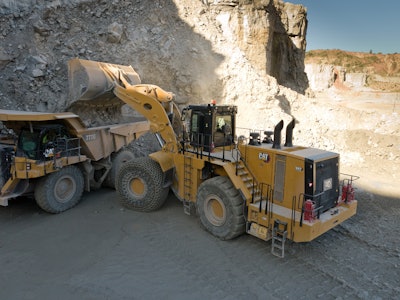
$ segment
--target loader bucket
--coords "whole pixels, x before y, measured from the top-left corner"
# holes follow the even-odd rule
[[[141,81],[139,76],[131,66],[126,66],[101,62],[85,60],[76,58],[69,61],[68,68],[70,101],[70,105],[78,101],[90,101],[91,104],[96,105],[104,105],[121,104],[121,101],[113,94],[112,90],[114,86],[114,81],[122,76],[132,85],[141,83]]]

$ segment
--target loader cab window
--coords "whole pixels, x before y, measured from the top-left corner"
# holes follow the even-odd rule
[[[223,117],[225,116],[217,116],[216,121],[216,129],[215,127],[216,132],[224,132],[226,127],[226,118]]]
[[[213,136],[214,134],[214,143],[216,147],[223,146],[231,145],[233,141],[232,130],[232,115],[230,114],[224,115],[220,114],[216,114],[214,125]]]
[[[196,113],[192,115],[191,126],[191,132],[196,133],[200,132],[199,131],[199,127],[200,123],[199,121],[200,117],[199,114]]]
[[[192,146],[201,147],[206,151],[210,151],[215,147],[228,146],[233,144],[234,129],[235,123],[236,107],[223,105],[222,106],[200,105],[194,105],[188,107],[187,111],[190,111],[190,141]]]
[[[204,114],[201,112],[192,112],[190,126],[190,140],[192,145],[195,146],[201,146],[204,142]]]

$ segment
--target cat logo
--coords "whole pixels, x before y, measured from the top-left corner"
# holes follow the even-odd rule
[[[260,152],[258,155],[258,157],[261,161],[262,160],[267,163],[268,161],[269,163],[269,157],[268,153],[264,153]]]

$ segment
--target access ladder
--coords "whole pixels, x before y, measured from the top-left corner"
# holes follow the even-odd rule
[[[188,215],[192,215],[191,214],[192,193],[191,193],[193,181],[192,180],[192,157],[188,155],[184,155],[184,192],[183,205],[184,213]]]
[[[287,223],[279,220],[275,220],[272,232],[272,236],[271,253],[276,256],[282,258],[284,258],[285,246],[285,244],[287,236]]]

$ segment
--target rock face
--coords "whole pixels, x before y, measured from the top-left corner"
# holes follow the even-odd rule
[[[331,87],[336,83],[340,82],[350,89],[373,90],[388,93],[397,93],[400,89],[400,54],[394,53],[392,54],[353,52],[334,49],[332,50],[314,50],[308,51],[305,60],[305,70],[308,76],[310,87],[315,91],[321,91]]]
[[[304,90],[307,86],[307,79],[304,75],[304,68],[305,38],[307,25],[306,12],[303,6],[288,3],[272,1],[238,1],[235,5],[231,4],[227,7],[214,9],[216,17],[216,23],[220,26],[224,38],[229,42],[234,44],[245,54],[252,66],[266,74],[271,75],[277,79],[278,84],[288,86],[296,90]],[[220,6],[229,1],[218,1]]]
[[[308,77],[309,87],[314,91],[318,92],[325,91],[333,87],[337,87],[340,89],[348,89],[353,88],[362,89],[366,89],[367,83],[368,74],[364,73],[348,73],[344,67],[331,65],[327,64],[305,64],[305,71]]]
[[[334,86],[339,87],[345,87],[344,84],[352,81],[357,81],[355,77],[349,76],[348,75],[345,68],[339,66],[320,64],[305,64],[305,71],[308,77],[309,83],[309,87],[314,91],[324,91]]]
[[[400,76],[382,76],[377,74],[373,74],[360,72],[348,72],[345,67],[328,64],[320,64],[310,63],[305,65],[305,71],[307,75],[310,88],[314,91],[325,91],[334,86],[343,89],[348,89],[369,90],[374,89],[381,92],[386,92],[387,89],[390,92],[398,90],[400,83]]]
[[[143,82],[156,84],[175,93],[179,104],[202,102],[212,99],[228,102],[241,98],[241,102],[273,101],[278,102],[275,96],[285,90],[284,86],[303,93],[307,86],[307,79],[304,70],[305,36],[307,27],[306,12],[302,6],[272,0],[238,1],[162,0],[148,1],[143,0],[129,1],[125,0],[103,1],[78,0],[68,1],[21,0],[17,1],[7,0],[0,3],[0,39],[1,43],[0,54],[0,102],[3,109],[61,111],[71,108],[68,95],[67,61],[73,57],[130,65],[140,74]]]

